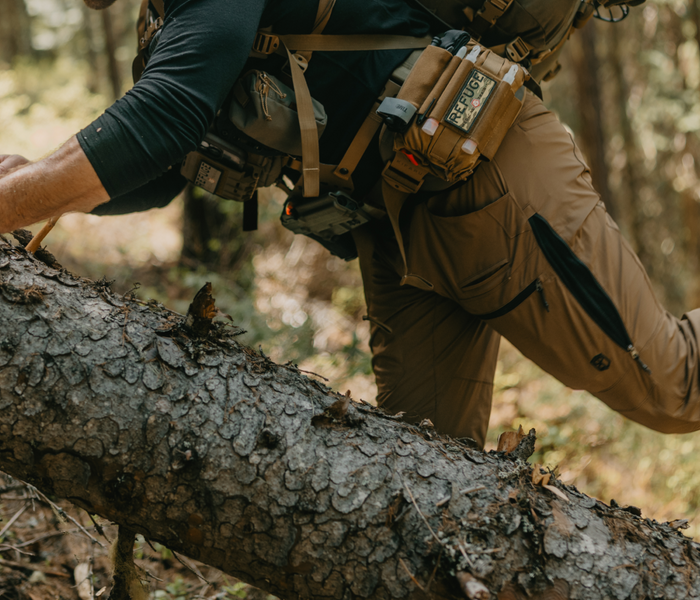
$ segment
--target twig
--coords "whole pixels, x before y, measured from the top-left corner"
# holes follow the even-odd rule
[[[314,372],[300,369],[297,365],[293,364],[290,360],[290,362],[285,364],[279,366],[281,366],[297,373],[301,373],[315,376],[321,379],[326,382],[330,380]]]
[[[70,575],[50,569],[39,564],[33,563],[25,563],[10,561],[0,558],[0,564],[12,567],[20,568],[32,571],[39,571],[48,575],[65,578],[70,578]]]
[[[444,498],[436,503],[436,507],[441,507],[447,504],[451,499],[451,495]]]
[[[111,540],[107,537],[105,532],[101,525],[97,523],[93,516],[87,511],[86,512],[91,520],[98,534],[105,538],[106,541],[110,544],[112,544],[112,540]]]
[[[77,526],[81,532],[85,535],[94,543],[98,544],[100,547],[105,548],[103,544],[89,533],[79,522],[65,512],[64,510],[49,499],[35,487],[30,486],[28,487],[43,500],[49,504],[52,508],[61,518],[70,520],[73,524]]]
[[[189,564],[182,559],[174,550],[172,552],[175,558],[184,566],[199,578],[200,580],[208,585],[212,584],[204,577],[194,564]]]
[[[404,481],[404,487],[418,513],[424,521],[430,532],[436,541],[441,545],[444,543],[440,540],[431,527],[426,518],[420,510],[416,502],[414,497],[411,492],[406,483]]]
[[[164,580],[161,579],[154,575],[146,569],[142,567],[139,567],[142,569],[146,576],[147,576],[161,583],[164,583]]]
[[[8,522],[0,531],[0,537],[1,539],[4,535],[11,527],[23,513],[27,510],[28,506],[25,504]]]
[[[412,581],[419,589],[425,593],[425,590],[422,585],[421,585],[410,571],[405,563],[402,558],[399,557],[399,561]]]
[[[311,371],[304,370],[300,369],[297,368],[297,372],[305,374],[312,375],[321,379],[326,382],[330,382],[328,381],[330,380],[318,374]]]
[[[29,556],[35,556],[35,554],[33,553],[24,551],[19,549],[19,547],[8,544],[2,544],[4,545],[0,545],[0,553],[10,550],[17,552],[17,553]]]
[[[460,550],[460,551],[471,568],[473,569],[474,565],[470,558],[467,554],[462,544],[458,539],[457,542],[458,546]]]
[[[71,530],[57,531],[44,534],[33,539],[29,541],[13,545],[13,549],[17,550],[19,548],[30,546],[35,543],[51,537],[56,537],[68,534],[78,533],[80,530],[76,528]]]
[[[469,488],[459,491],[460,495],[464,495],[476,492],[485,489],[485,486],[477,486],[479,487]]]
[[[43,227],[32,239],[25,248],[28,252],[35,253],[39,248],[41,243],[54,227],[58,220],[59,220],[60,216],[56,216],[51,218],[47,221]]]
[[[426,593],[428,593],[430,589],[432,583],[434,579],[440,564],[442,553],[442,547],[439,552],[435,567],[428,582],[426,586]]]

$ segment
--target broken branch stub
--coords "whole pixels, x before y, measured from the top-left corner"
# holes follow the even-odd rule
[[[212,326],[213,319],[217,316],[218,312],[212,292],[212,284],[208,281],[197,293],[194,298],[188,309],[185,325],[196,337],[203,338],[208,336]]]

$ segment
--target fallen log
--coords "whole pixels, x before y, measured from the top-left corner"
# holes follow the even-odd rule
[[[510,456],[504,452],[483,453],[462,442],[438,435],[429,425],[414,426],[338,394],[289,365],[278,365],[236,341],[236,330],[217,323],[205,337],[197,337],[181,317],[160,305],[114,294],[107,283],[84,280],[36,258],[23,249],[0,240],[0,469],[185,555],[218,568],[282,598],[499,598],[674,599],[700,596],[700,546],[669,525],[657,523],[623,508],[607,506],[525,463],[533,437],[528,435]]]

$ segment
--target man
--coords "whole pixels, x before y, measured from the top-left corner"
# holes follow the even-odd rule
[[[430,417],[438,430],[484,443],[491,403],[492,386],[500,336],[504,335],[527,356],[570,387],[588,390],[619,412],[649,427],[666,432],[685,432],[700,429],[700,399],[697,333],[700,329],[700,311],[692,311],[681,320],[669,316],[655,299],[644,270],[608,215],[592,185],[588,169],[568,133],[535,95],[527,91],[522,109],[493,160],[482,164],[467,182],[434,196],[415,197],[402,212],[406,267],[390,224],[382,219],[355,230],[372,332],[371,345],[381,404],[390,411],[404,410],[412,421]],[[258,28],[269,27],[278,34],[311,32],[318,5],[316,0],[166,0],[162,33],[141,80],[125,97],[48,159],[20,165],[22,158],[6,156],[0,166],[0,231],[8,231],[67,211],[125,212],[166,204],[185,184],[175,165],[200,142],[243,68]],[[366,52],[315,52],[306,75],[311,94],[326,107],[329,123],[320,141],[321,163],[337,164],[393,70],[408,56],[409,50]],[[338,0],[324,34],[374,33],[419,36],[435,32],[429,16],[416,4],[407,0]],[[383,166],[376,147],[371,145],[357,172],[356,197],[381,205],[372,191]],[[528,0],[514,1],[502,18],[517,14],[531,34],[533,22],[526,22]],[[547,38],[547,23],[534,21],[536,32]],[[495,45],[505,32],[497,25],[490,34]],[[479,8],[484,0],[460,0],[458,4]],[[560,8],[562,0],[537,0]]]

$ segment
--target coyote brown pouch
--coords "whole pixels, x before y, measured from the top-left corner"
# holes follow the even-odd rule
[[[428,47],[417,62],[396,98],[408,102],[417,110],[416,116],[405,132],[395,134],[393,146],[396,158],[385,167],[384,177],[389,185],[404,192],[413,193],[421,187],[425,176],[431,174],[448,183],[468,178],[474,171],[480,161],[492,159],[522,107],[522,93],[516,94],[530,75],[522,67],[471,41],[464,57],[454,56],[448,51],[434,46]]]

